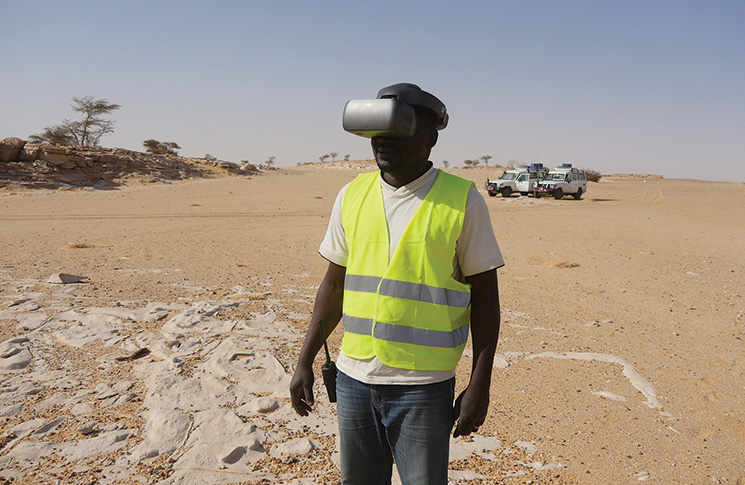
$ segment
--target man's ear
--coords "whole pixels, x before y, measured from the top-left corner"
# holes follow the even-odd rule
[[[431,132],[430,138],[429,149],[433,148],[436,144],[438,140],[439,132],[435,129],[434,128]]]

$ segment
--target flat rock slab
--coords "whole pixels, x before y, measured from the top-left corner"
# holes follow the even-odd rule
[[[138,445],[132,449],[128,459],[134,462],[164,454],[172,453],[184,444],[191,428],[191,421],[188,415],[179,411],[162,409],[153,409],[143,413],[147,421],[144,432],[144,440]]]
[[[193,430],[185,446],[186,450],[179,460],[174,464],[174,469],[179,470],[191,469],[208,470],[213,470],[218,473],[226,471],[234,473],[250,473],[249,464],[266,456],[266,452],[261,443],[267,440],[266,434],[259,430],[255,426],[244,422],[231,409],[211,409],[195,414]]]
[[[18,459],[33,462],[38,462],[41,457],[50,455],[59,448],[54,443],[43,441],[35,441],[27,440],[19,443],[12,449],[8,452],[7,456]]]
[[[86,281],[88,277],[69,274],[63,273],[56,273],[51,275],[47,281],[48,283],[57,284],[65,284],[82,283]]]
[[[33,359],[32,355],[28,348],[29,340],[23,336],[17,336],[0,343],[0,372],[23,370],[30,364]]]
[[[60,454],[69,461],[73,462],[87,458],[115,451],[126,445],[126,440],[133,432],[133,430],[119,430],[104,433],[97,437],[81,440],[73,444],[65,444],[60,447]]]

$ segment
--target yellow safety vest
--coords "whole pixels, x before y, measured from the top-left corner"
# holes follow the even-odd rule
[[[456,243],[463,228],[468,192],[473,183],[450,174],[440,171],[434,184],[405,230],[391,259],[389,234],[380,185],[380,172],[361,174],[353,180],[344,194],[342,205],[342,220],[349,254],[344,288],[343,307],[344,335],[341,350],[347,356],[362,360],[375,356],[386,365],[396,368],[426,371],[450,371],[457,366],[468,338],[470,315],[470,286],[452,278]]]

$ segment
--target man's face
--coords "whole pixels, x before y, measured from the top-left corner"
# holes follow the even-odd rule
[[[415,178],[424,173],[429,166],[428,161],[431,150],[437,140],[437,132],[435,126],[427,120],[422,119],[413,137],[409,138],[396,138],[376,137],[371,140],[372,149],[378,166],[383,174],[390,174],[405,179],[411,174]],[[411,181],[406,179],[405,184]]]

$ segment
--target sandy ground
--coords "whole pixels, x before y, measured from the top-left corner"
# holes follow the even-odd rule
[[[24,483],[336,483],[333,409],[319,385],[316,417],[304,423],[289,412],[286,386],[326,263],[317,253],[337,190],[356,175],[356,170],[296,167],[247,178],[232,177],[98,191],[0,192],[0,476]],[[503,317],[488,420],[477,437],[454,441],[451,483],[721,483],[745,483],[745,184],[618,177],[591,184],[583,200],[488,197],[482,190],[485,168],[451,171],[476,181],[486,200],[507,265],[498,272]],[[195,457],[220,445],[220,436],[204,437],[211,424],[237,444],[249,434],[254,441],[215,453],[217,461],[201,463]],[[177,423],[186,423],[172,450],[157,440]],[[85,275],[85,284],[48,284],[51,274]],[[458,388],[465,386],[471,361],[465,356],[459,369]],[[179,385],[202,385],[197,391],[164,385],[172,381]],[[340,338],[339,331],[330,340],[335,354]],[[127,360],[140,348],[151,353]]]

